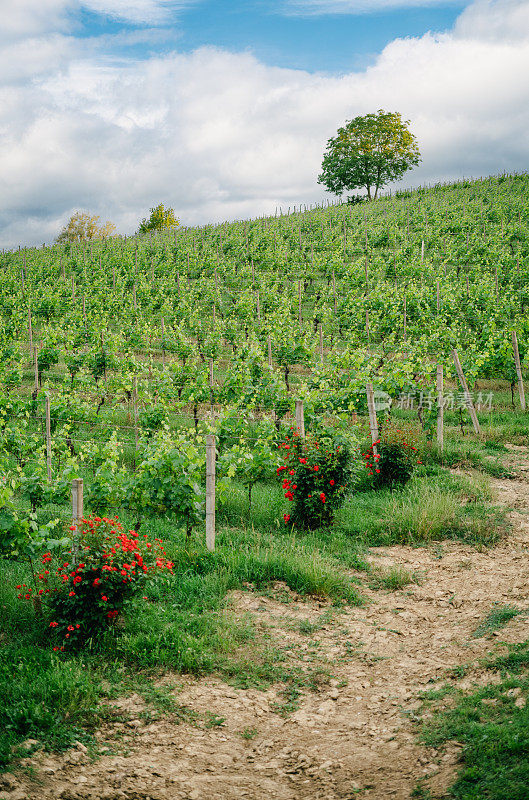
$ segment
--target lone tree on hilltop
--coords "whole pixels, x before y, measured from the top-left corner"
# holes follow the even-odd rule
[[[138,230],[138,234],[145,234],[150,231],[158,231],[176,227],[180,224],[176,218],[173,208],[165,208],[163,203],[161,203],[157,206],[150,209],[151,213],[149,219],[143,219]]]
[[[416,138],[408,129],[409,121],[403,121],[399,113],[380,110],[378,112],[356,117],[337,130],[337,135],[328,141],[322,164],[322,172],[317,180],[330,191],[339,195],[356,188],[366,188],[368,199],[376,199],[379,190],[388,183],[400,179],[406,171],[419,164],[420,156]]]
[[[79,242],[90,240],[106,238],[112,236],[116,229],[113,223],[108,221],[103,225],[99,224],[100,216],[94,216],[78,211],[72,215],[57,237],[56,243]]]

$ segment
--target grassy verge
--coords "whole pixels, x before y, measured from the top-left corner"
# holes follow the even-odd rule
[[[456,741],[463,746],[461,757],[462,766],[457,777],[447,796],[456,800],[528,800],[529,790],[529,640],[521,644],[509,647],[506,655],[489,661],[485,667],[500,673],[500,680],[478,689],[470,694],[460,694],[453,708],[447,711],[440,711],[423,727],[422,738],[425,744],[438,747],[449,741]],[[423,792],[424,797],[432,796]]]
[[[507,527],[504,511],[492,505],[487,483],[481,478],[471,478],[465,475],[456,475],[434,465],[425,465],[402,491],[363,492],[350,498],[340,515],[338,521],[339,528],[367,546],[374,546],[398,544],[422,544],[441,539],[460,539],[474,545],[492,545]]]

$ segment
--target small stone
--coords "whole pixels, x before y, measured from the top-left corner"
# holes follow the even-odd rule
[[[523,697],[517,697],[514,703],[514,704],[518,709],[522,709],[525,708],[526,704],[526,699]]]

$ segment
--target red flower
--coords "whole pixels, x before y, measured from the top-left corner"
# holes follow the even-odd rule
[[[300,465],[301,464],[305,464],[307,463],[307,459],[305,458],[299,458]]]
[[[284,520],[286,524],[290,519],[290,514],[284,514]]]
[[[70,597],[75,596],[76,596],[76,593],[74,591],[70,591],[69,594]]]
[[[73,584],[75,585],[81,582],[82,580],[81,576],[77,575],[73,580]]]
[[[276,473],[278,474],[282,471],[286,470],[288,468],[285,466],[281,466],[277,468]]]
[[[324,503],[326,502],[326,498],[324,492],[320,493],[320,499],[322,503]]]
[[[335,484],[335,483],[334,479],[332,479],[330,481],[329,480],[330,486],[334,486]]]
[[[106,602],[108,599],[108,597],[104,595],[102,597],[101,595],[101,600]]]
[[[75,629],[73,625],[69,625],[67,628],[68,631],[74,631]]]
[[[54,621],[52,621],[51,623],[50,621],[49,627],[50,627],[54,628],[58,626],[58,623]]]
[[[317,465],[316,464],[313,468],[313,469],[315,472],[319,471],[319,466]]]
[[[290,471],[289,469],[289,475],[292,476],[295,474],[295,470],[291,469]]]

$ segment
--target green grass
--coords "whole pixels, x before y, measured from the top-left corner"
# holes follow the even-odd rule
[[[425,724],[421,738],[426,745],[438,747],[449,741],[456,741],[463,745],[461,756],[462,765],[456,780],[446,796],[458,800],[526,800],[529,796],[529,689],[529,641],[509,648],[507,654],[489,661],[485,666],[501,673],[501,682],[488,685],[467,694],[460,693],[456,705],[448,711],[438,711],[432,720]]]
[[[413,583],[420,583],[420,578],[417,574],[410,571],[399,565],[397,565],[385,571],[374,573],[370,583],[371,588],[376,589],[385,589],[389,591],[397,591]]]
[[[426,466],[401,491],[364,492],[351,497],[337,519],[339,527],[350,536],[368,546],[399,544],[422,544],[441,539],[459,539],[476,545],[491,545],[497,540],[507,525],[504,512],[490,504],[488,488],[482,481],[451,474],[445,470]]]
[[[505,626],[510,620],[524,612],[514,607],[506,605],[502,606],[494,607],[485,618],[478,626],[472,635],[477,638],[489,635]]]

